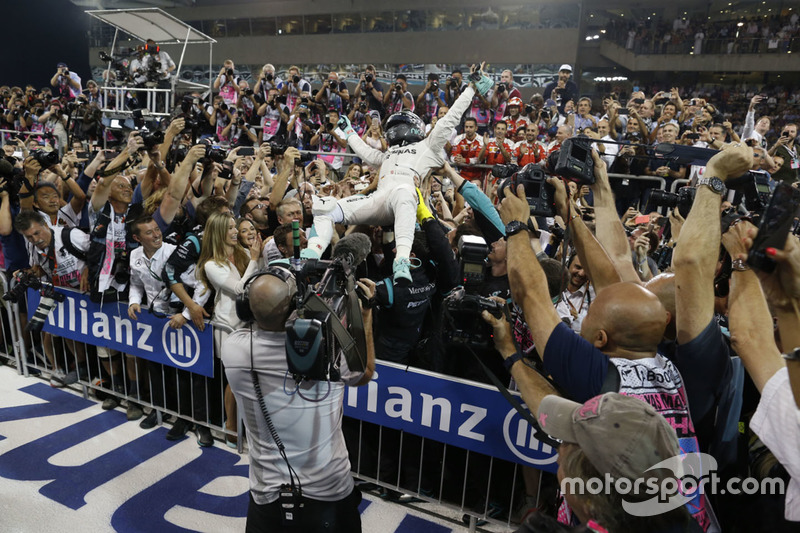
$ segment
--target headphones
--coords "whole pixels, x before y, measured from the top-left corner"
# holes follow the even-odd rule
[[[236,297],[235,307],[236,313],[239,319],[246,322],[253,322],[255,319],[251,308],[249,295],[250,287],[255,280],[260,277],[266,275],[274,276],[287,284],[290,297],[294,295],[297,289],[295,278],[291,270],[282,266],[272,265],[248,278],[244,285],[243,291]],[[291,298],[290,310],[294,309],[295,303],[294,298]]]

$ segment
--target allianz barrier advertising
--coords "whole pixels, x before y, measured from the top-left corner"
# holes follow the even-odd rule
[[[407,432],[487,455],[555,473],[557,453],[553,448],[536,440],[531,427],[494,387],[440,375],[378,360],[373,380],[363,387],[347,387],[344,403],[344,414],[350,417]]]
[[[188,323],[178,330],[169,327],[169,319],[154,317],[144,306],[136,321],[127,316],[127,304],[114,302],[101,305],[90,301],[88,295],[66,290],[56,289],[67,297],[64,302],[58,302],[49,315],[42,330],[64,338],[107,348],[209,377],[213,377],[213,333],[210,324],[202,333]],[[40,297],[38,291],[28,289],[28,314],[30,319],[39,303]]]

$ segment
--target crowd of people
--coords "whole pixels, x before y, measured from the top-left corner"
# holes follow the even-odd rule
[[[728,17],[712,20],[703,12],[688,17],[684,14],[671,21],[650,17],[640,20],[610,20],[605,29],[606,37],[637,54],[729,54],[790,53],[798,51],[798,37],[800,13],[789,8],[787,14],[774,13],[737,17]]]
[[[370,356],[366,369],[342,369],[342,382],[353,386],[369,382],[375,358],[489,383],[485,368],[465,358],[465,340],[451,333],[468,329],[469,348],[505,385],[515,385],[544,431],[561,440],[558,477],[650,477],[649,467],[672,456],[701,452],[716,459],[720,477],[782,477],[788,488],[786,496],[696,494],[667,514],[633,517],[622,508],[620,492],[596,496],[538,489],[538,474],[531,474],[517,496],[523,511],[552,499],[555,511],[543,503],[526,520],[522,530],[663,531],[787,530],[797,514],[800,377],[799,347],[800,247],[793,231],[781,245],[767,248],[775,272],[755,271],[744,261],[757,233],[751,217],[766,216],[734,190],[733,179],[745,174],[768,191],[798,181],[797,125],[787,120],[790,107],[777,92],[753,91],[744,113],[722,114],[722,103],[703,92],[677,88],[581,97],[569,65],[562,65],[557,78],[524,103],[509,71],[496,84],[483,74],[455,70],[443,81],[433,74],[415,97],[402,73],[386,84],[369,65],[353,89],[332,72],[317,90],[293,66],[284,80],[266,63],[254,87],[237,75],[234,61],[226,60],[207,103],[201,93],[186,93],[169,121],[136,123],[134,129],[107,127],[98,116],[97,82],[89,80],[84,93],[79,76],[60,63],[48,89],[0,87],[6,129],[0,188],[0,240],[7,275],[28,272],[53,285],[87,293],[94,302],[125,301],[131,321],[147,311],[168,318],[174,328],[213,325],[217,372],[211,381],[193,379],[189,372],[49,335],[25,340],[33,352],[42,354],[53,387],[98,379],[117,392],[104,398],[103,409],[115,409],[126,395],[126,415],[147,430],[178,412],[166,439],[182,439],[194,426],[200,447],[214,444],[209,425],[226,426],[226,442],[236,446],[237,400],[246,423],[252,464],[271,465],[264,479],[251,479],[251,520],[282,520],[278,507],[283,464],[263,426],[252,369],[253,342],[260,348],[261,386],[270,398],[284,395],[283,325],[290,314],[294,282],[275,267],[301,249],[303,257],[330,258],[331,245],[356,232],[368,237],[371,250],[358,270]],[[292,456],[309,499],[357,505],[341,432],[341,386],[320,408],[324,416],[296,419],[278,406],[276,430],[290,446],[310,446],[301,433],[322,424],[326,454],[314,457],[311,474],[298,467],[308,456]],[[530,164],[541,166],[552,189],[552,214],[531,217],[530,191],[507,186],[500,165],[511,175]],[[591,173],[582,180],[556,178],[553,161],[575,137],[590,145]],[[636,175],[662,179],[667,190],[676,179],[692,179],[692,200],[654,200],[653,181],[637,181]],[[477,310],[480,320],[463,323],[452,312],[467,296],[508,309],[502,318]],[[653,151],[661,143],[709,150],[702,164]],[[236,300],[246,293],[258,333],[247,332]],[[484,253],[465,287],[464,251]],[[493,500],[494,517],[509,519],[514,509]],[[466,505],[484,508],[485,495],[470,494]],[[277,404],[300,410],[300,396]],[[319,475],[327,464],[334,464],[336,476]],[[300,225],[300,240],[292,238],[293,221]]]

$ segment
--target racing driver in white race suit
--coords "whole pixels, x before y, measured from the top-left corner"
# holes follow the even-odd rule
[[[473,65],[470,86],[466,88],[443,118],[438,120],[431,134],[426,139],[424,122],[415,114],[406,110],[391,115],[387,120],[385,128],[389,150],[382,152],[370,147],[356,133],[344,115],[338,123],[339,136],[347,139],[349,145],[358,156],[369,165],[380,168],[379,181],[376,192],[368,196],[357,195],[338,200],[333,197],[315,198],[312,209],[314,220],[311,236],[301,258],[319,258],[330,243],[335,224],[395,225],[396,257],[393,266],[393,278],[395,283],[402,279],[410,281],[410,254],[414,237],[417,207],[419,198],[414,181],[415,176],[422,182],[430,170],[442,167],[445,163],[443,149],[452,132],[471,103],[476,90],[484,95],[493,87],[493,81],[480,70]]]

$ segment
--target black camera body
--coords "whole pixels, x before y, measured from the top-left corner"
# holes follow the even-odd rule
[[[547,175],[540,165],[531,162],[521,169],[513,165],[495,165],[492,169],[492,175],[499,178],[497,193],[499,200],[504,199],[510,188],[511,194],[515,194],[519,185],[523,185],[525,192],[526,199],[530,207],[530,216],[552,217],[556,215],[555,202],[555,188],[546,182]]]
[[[215,145],[206,145],[205,150],[205,158],[217,163],[222,163],[226,159],[227,155],[225,149],[219,146]]]
[[[272,140],[269,144],[271,150],[271,154],[273,157],[280,156],[284,154],[288,146],[286,144],[280,143],[273,141]]]
[[[451,344],[469,345],[475,347],[489,348],[493,347],[492,326],[485,321],[481,315],[485,309],[498,318],[502,316],[503,305],[495,300],[461,291],[457,291],[445,299],[443,303],[444,323],[444,339],[446,343]]]
[[[678,208],[679,213],[685,218],[687,217],[694,201],[696,191],[695,187],[684,186],[678,189],[676,193],[669,192],[658,189],[652,189],[650,196],[649,203],[658,206],[665,206],[671,208]]]
[[[725,184],[728,189],[736,191],[732,204],[736,205],[743,203],[749,212],[760,214],[764,212],[769,204],[772,194],[768,175],[762,171],[751,171],[738,178],[727,180]]]
[[[560,149],[557,153],[557,157],[553,163],[553,167],[551,173],[576,182],[580,185],[589,185],[594,184],[595,180],[591,141],[588,137],[582,136],[569,138],[563,141]]]
[[[374,80],[374,76],[371,74],[369,73],[365,75],[365,82],[368,83],[372,83]]]
[[[292,82],[295,84],[297,84],[301,81],[301,77],[300,76],[295,74],[292,78]]]
[[[497,93],[501,94],[505,92],[506,92],[507,88],[505,83],[503,82],[502,82],[497,85]]]
[[[57,151],[46,151],[42,149],[36,149],[38,150],[33,150],[30,154],[33,158],[43,169],[47,169],[59,163],[59,157]]]
[[[148,151],[152,150],[158,145],[163,143],[165,139],[164,131],[155,131],[153,132],[142,132],[141,137],[144,144],[144,149]]]

